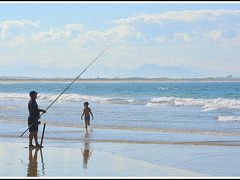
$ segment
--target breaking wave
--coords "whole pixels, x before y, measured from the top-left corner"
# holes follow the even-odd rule
[[[120,98],[116,97],[112,98],[106,97],[97,96],[93,96],[77,94],[63,94],[58,100],[58,102],[73,102],[86,101],[90,101],[100,103],[120,103],[125,104],[130,103],[134,103],[134,99],[128,98]],[[29,95],[28,94],[12,93],[0,93],[0,99],[9,100],[27,100],[29,99]],[[49,101],[53,101],[60,95],[56,94],[38,94],[38,100]]]
[[[58,102],[72,102],[87,101],[99,103],[105,103],[128,104],[139,104],[149,106],[157,106],[161,105],[174,106],[191,106],[202,107],[204,112],[205,111],[209,111],[219,109],[240,109],[240,100],[236,99],[217,98],[213,99],[206,99],[188,98],[168,97],[164,97],[152,98],[151,100],[145,99],[145,100],[129,98],[127,97],[112,97],[94,96],[78,94],[63,94],[58,100]],[[25,101],[29,99],[29,95],[27,94],[15,93],[0,93],[0,99],[7,100],[15,100],[13,101],[25,100]],[[39,94],[38,96],[38,100],[47,101],[54,101],[58,96],[58,94]]]
[[[217,120],[218,118],[218,121],[223,122],[229,122],[236,121],[240,121],[240,116],[218,116]]]
[[[180,106],[196,106],[203,107],[204,109],[204,111],[208,111],[218,109],[240,109],[240,100],[232,99],[219,98],[213,99],[204,99],[186,98],[167,97],[161,97],[157,98],[154,98],[150,100],[151,101],[147,103],[147,106],[163,105]]]

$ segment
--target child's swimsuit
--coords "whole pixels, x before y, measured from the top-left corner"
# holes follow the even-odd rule
[[[85,115],[85,120],[90,120],[90,115]]]

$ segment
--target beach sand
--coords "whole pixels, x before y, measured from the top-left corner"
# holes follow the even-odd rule
[[[75,177],[79,178],[84,177],[195,177],[240,177],[239,168],[240,163],[239,158],[239,146],[219,143],[217,143],[209,136],[202,137],[215,143],[212,144],[206,143],[191,143],[183,144],[169,142],[170,133],[160,132],[158,138],[162,139],[163,143],[147,143],[136,140],[134,141],[127,141],[125,137],[120,136],[125,131],[95,129],[92,133],[86,134],[83,130],[73,131],[71,132],[76,134],[77,139],[72,139],[67,137],[71,131],[61,131],[66,137],[53,138],[57,132],[48,127],[48,131],[43,143],[44,147],[42,151],[33,149],[31,152],[27,147],[28,143],[27,133],[21,138],[15,136],[0,137],[0,177]],[[177,137],[173,134],[178,143],[187,138],[185,136]],[[189,140],[197,139],[192,135],[186,135]],[[107,138],[110,133],[115,140]],[[116,140],[117,136],[124,141]],[[148,136],[145,133],[145,140]],[[97,139],[101,137],[101,142]],[[153,133],[149,134],[154,137]]]
[[[151,177],[188,176],[198,177],[205,175],[189,170],[176,168],[168,166],[151,163],[143,160],[121,156],[113,153],[117,148],[127,146],[128,144],[113,144],[98,143],[95,149],[90,147],[88,143],[76,144],[68,147],[67,143],[53,142],[52,143],[48,142],[42,150],[38,150],[34,149],[30,150],[24,146],[28,143],[20,143],[8,142],[4,141],[1,141],[0,152],[0,177]],[[147,156],[151,156],[151,153],[146,151]],[[108,151],[103,151],[105,146]],[[113,149],[112,153],[108,150]],[[141,151],[145,152],[143,148]],[[67,147],[62,147],[64,145]]]
[[[19,138],[20,132],[16,132],[22,128],[17,128],[15,134],[0,134],[0,177],[84,177],[195,177],[240,177],[239,165],[240,165],[238,136],[231,137],[218,135],[213,135],[163,132],[140,132],[132,130],[131,133],[124,130],[108,129],[100,129],[96,128],[90,133],[86,133],[83,128],[57,128],[48,126],[43,143],[44,147],[42,151],[33,149],[32,151],[24,147],[28,146],[28,132],[21,138]],[[0,130],[4,132],[3,126]],[[41,129],[38,135],[41,136]]]

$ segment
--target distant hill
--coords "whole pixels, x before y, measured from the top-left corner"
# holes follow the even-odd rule
[[[228,75],[228,74],[222,72],[218,72],[211,70],[205,70],[198,68],[192,69],[190,70],[186,68],[174,66],[162,66],[155,64],[146,63],[137,68],[132,70],[127,68],[121,67],[112,67],[100,64],[95,64],[88,69],[80,78],[129,78],[133,77],[148,78],[196,78],[217,77],[221,76],[224,77]],[[84,70],[86,66],[80,64],[76,67],[67,68],[55,66],[47,67],[41,67],[31,64],[22,66],[21,64],[17,67],[11,67],[5,68],[7,67],[0,66],[0,76],[5,77],[21,77],[21,79],[30,77],[34,78],[73,78],[80,74]]]
[[[130,77],[136,77],[155,78],[165,77],[172,78],[185,78],[202,77],[203,75],[203,74],[189,70],[185,68],[173,66],[160,66],[157,64],[151,64],[147,63],[132,71],[127,75]]]

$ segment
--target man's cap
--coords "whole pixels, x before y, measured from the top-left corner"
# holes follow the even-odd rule
[[[35,91],[31,91],[29,94],[30,96],[34,94],[35,94],[39,93]]]

